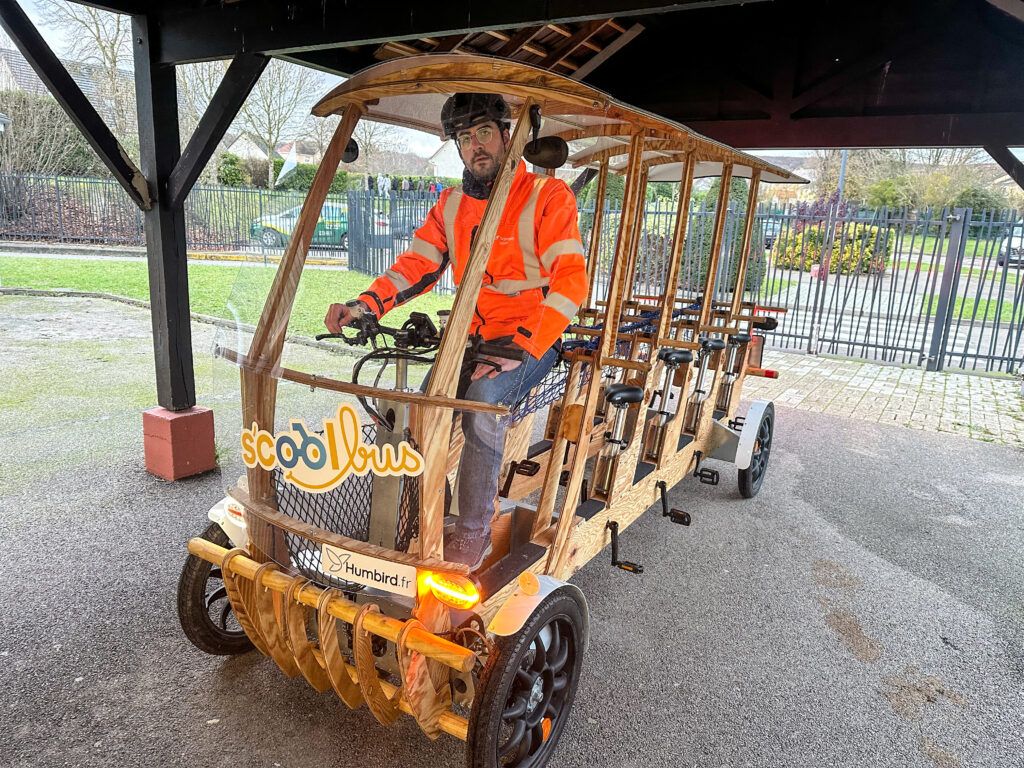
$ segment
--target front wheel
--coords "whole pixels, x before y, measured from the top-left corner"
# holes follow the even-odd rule
[[[261,231],[260,238],[263,246],[272,248],[282,246],[282,237],[276,231],[266,228]]]
[[[223,581],[222,569],[190,553],[186,560],[179,581],[177,597],[177,607],[180,622],[186,636],[198,649],[212,655],[235,655],[253,650],[253,644],[235,618]],[[212,523],[200,537],[229,550],[233,546],[227,535],[219,525]]]
[[[549,596],[536,610],[521,630],[511,637],[497,637],[497,648],[491,655],[481,676],[470,718],[467,745],[467,768],[540,768],[548,763],[568,719],[579,681],[587,625],[581,604],[565,591],[558,591]]]
[[[752,498],[758,493],[763,482],[767,468],[771,450],[774,429],[775,415],[773,405],[768,405],[761,417],[750,463],[747,469],[738,469],[738,483],[740,494],[745,498]]]

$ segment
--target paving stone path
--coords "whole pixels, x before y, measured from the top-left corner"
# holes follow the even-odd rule
[[[779,379],[750,378],[744,388],[744,396],[752,399],[767,398],[788,407],[837,415],[884,424],[895,424],[914,429],[956,433],[976,439],[1024,448],[1024,401],[1019,380],[973,374],[928,372],[920,369],[878,364],[855,360],[820,357],[768,350],[764,356],[764,367],[780,371]]]

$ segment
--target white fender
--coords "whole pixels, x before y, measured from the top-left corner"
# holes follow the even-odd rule
[[[226,496],[211,508],[208,513],[208,518],[222,528],[235,547],[248,548],[248,538],[247,529],[242,512],[242,506],[230,496]],[[228,511],[229,504],[238,511],[233,514]]]
[[[747,412],[737,446],[735,460],[735,465],[739,470],[749,469],[760,423],[764,414],[770,407],[774,411],[774,405],[772,401],[762,400],[757,400],[752,402]]]
[[[583,636],[589,644],[589,610],[583,592],[576,585],[560,581],[550,576],[533,574],[531,571],[520,574],[518,586],[509,598],[504,602],[487,627],[488,631],[499,636],[511,636],[520,630],[540,604],[550,595],[559,590],[566,590],[579,603],[584,620]]]

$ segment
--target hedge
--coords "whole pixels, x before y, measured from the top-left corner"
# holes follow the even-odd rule
[[[865,225],[861,227],[842,228],[834,235],[828,268],[830,273],[850,274],[883,272],[891,262],[895,244],[885,228]],[[777,267],[791,270],[810,271],[814,265],[821,265],[825,238],[824,224],[807,225],[799,232],[779,237],[772,250],[772,257]]]

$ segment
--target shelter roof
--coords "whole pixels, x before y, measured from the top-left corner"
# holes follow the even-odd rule
[[[364,109],[368,119],[442,135],[439,117],[443,100],[456,91],[496,93],[504,96],[516,114],[529,96],[541,102],[544,119],[541,136],[557,135],[570,143],[574,167],[595,166],[608,159],[610,171],[624,172],[630,137],[636,132],[642,133],[645,142],[644,161],[650,165],[652,180],[678,180],[686,153],[694,152],[699,161],[698,175],[720,175],[722,163],[733,163],[735,176],[748,177],[754,169],[761,171],[763,182],[803,182],[797,175],[708,138],[678,123],[625,104],[584,83],[520,62],[479,55],[422,55],[387,61],[364,69],[326,95],[313,107],[313,114],[321,117],[341,112],[352,104]]]

